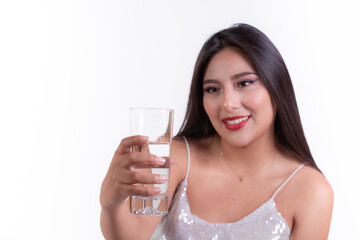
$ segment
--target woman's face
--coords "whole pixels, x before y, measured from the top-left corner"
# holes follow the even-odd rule
[[[203,100],[203,104],[206,112],[213,126],[222,139],[234,146],[244,147],[260,140],[270,141],[274,139],[274,127],[275,111],[269,94],[256,72],[245,55],[238,51],[232,48],[225,48],[215,55],[210,61],[205,73],[203,84],[203,89],[204,93]]]

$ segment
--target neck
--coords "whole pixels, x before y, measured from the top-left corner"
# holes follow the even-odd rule
[[[276,159],[276,156],[279,152],[279,148],[276,146],[274,138],[270,138],[258,139],[258,141],[244,147],[233,146],[229,144],[225,141],[219,138],[219,150],[222,154],[224,161],[240,174],[244,176],[258,171],[265,167],[269,167]]]

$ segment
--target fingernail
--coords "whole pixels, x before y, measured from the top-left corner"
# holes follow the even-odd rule
[[[152,191],[153,194],[156,195],[154,194],[159,194],[161,191],[161,189],[159,188],[154,188]]]
[[[159,181],[163,181],[161,182],[165,181],[164,182],[168,180],[168,177],[165,175],[162,175],[158,176]]]
[[[147,136],[139,136],[139,140],[141,141],[145,141],[149,139],[148,138]]]
[[[157,163],[162,165],[163,164],[166,162],[166,159],[160,157],[156,157],[156,161]]]

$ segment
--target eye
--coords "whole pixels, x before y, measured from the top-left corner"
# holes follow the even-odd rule
[[[204,91],[208,93],[216,93],[219,89],[215,87],[210,87],[212,86],[204,88]]]
[[[244,81],[239,81],[237,84],[239,88],[242,88],[252,84],[257,80],[242,80]]]

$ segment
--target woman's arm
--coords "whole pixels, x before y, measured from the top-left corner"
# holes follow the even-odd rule
[[[326,240],[328,236],[332,214],[334,196],[333,191],[330,185],[322,174],[312,168],[311,171],[308,171],[307,176],[299,188],[301,194],[295,202],[296,208],[291,237],[292,240],[300,240],[304,239],[311,240]]]

